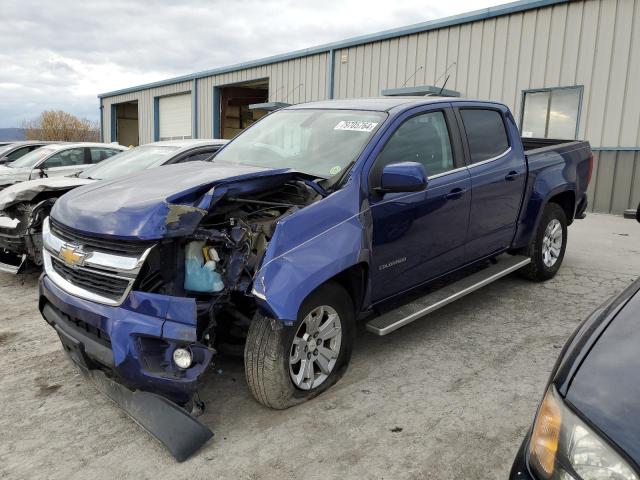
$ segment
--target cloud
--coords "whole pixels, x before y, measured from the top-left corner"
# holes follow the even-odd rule
[[[244,0],[228,1],[184,0],[179,2],[159,0],[93,2],[84,0],[37,1],[3,0],[3,26],[0,30],[0,127],[19,126],[23,120],[33,118],[46,109],[61,109],[94,120],[98,118],[98,93],[114,90],[208,69],[225,66],[360,35],[397,27],[494,5],[499,2],[482,0],[454,0],[447,2],[431,0],[409,0],[394,2],[375,0],[304,2],[289,0]]]

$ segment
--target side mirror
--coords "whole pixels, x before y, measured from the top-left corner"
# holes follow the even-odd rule
[[[427,185],[427,176],[423,165],[417,162],[401,162],[399,163],[389,164],[384,167],[382,172],[380,186],[375,190],[382,193],[401,192],[417,192],[425,189]]]
[[[636,219],[639,223],[640,221],[640,203],[639,203],[637,208],[636,211]]]

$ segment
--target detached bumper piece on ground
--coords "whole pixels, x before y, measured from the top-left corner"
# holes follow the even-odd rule
[[[200,448],[213,436],[213,432],[200,422],[185,409],[164,396],[137,389],[134,383],[143,383],[145,380],[128,377],[127,369],[135,360],[129,356],[116,367],[110,340],[100,329],[93,328],[79,318],[71,317],[48,301],[43,301],[41,305],[41,312],[46,321],[56,330],[66,354],[80,369],[84,376],[91,380],[98,390],[105,394],[129,415],[133,420],[164,445],[179,462],[186,460]],[[195,385],[195,381],[186,379],[182,386],[185,392],[173,391],[173,397],[180,399],[190,398]],[[50,298],[49,288],[57,288],[45,279],[40,286],[45,298]],[[146,363],[139,374],[143,375],[150,363]],[[208,365],[211,355],[202,358]],[[126,322],[122,322],[121,330],[127,326]],[[145,361],[144,354],[141,353],[140,359]],[[165,390],[164,395],[168,395],[169,390]]]

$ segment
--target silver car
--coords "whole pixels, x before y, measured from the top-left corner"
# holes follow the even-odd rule
[[[41,141],[18,141],[5,145],[0,145],[0,165],[4,165],[10,163],[27,154],[45,145],[65,143],[67,142]]]
[[[0,166],[0,190],[10,185],[28,180],[69,175],[82,171],[91,165],[95,164],[127,149],[128,148],[116,144],[98,143],[68,143],[47,145],[31,152],[6,165]]]

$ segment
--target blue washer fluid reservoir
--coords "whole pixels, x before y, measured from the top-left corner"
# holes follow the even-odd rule
[[[207,293],[213,293],[218,292],[224,289],[224,284],[220,275],[216,270],[216,262],[212,260],[204,262],[203,249],[206,242],[200,241],[193,241],[188,244],[185,250],[185,273],[184,288],[189,291]]]

